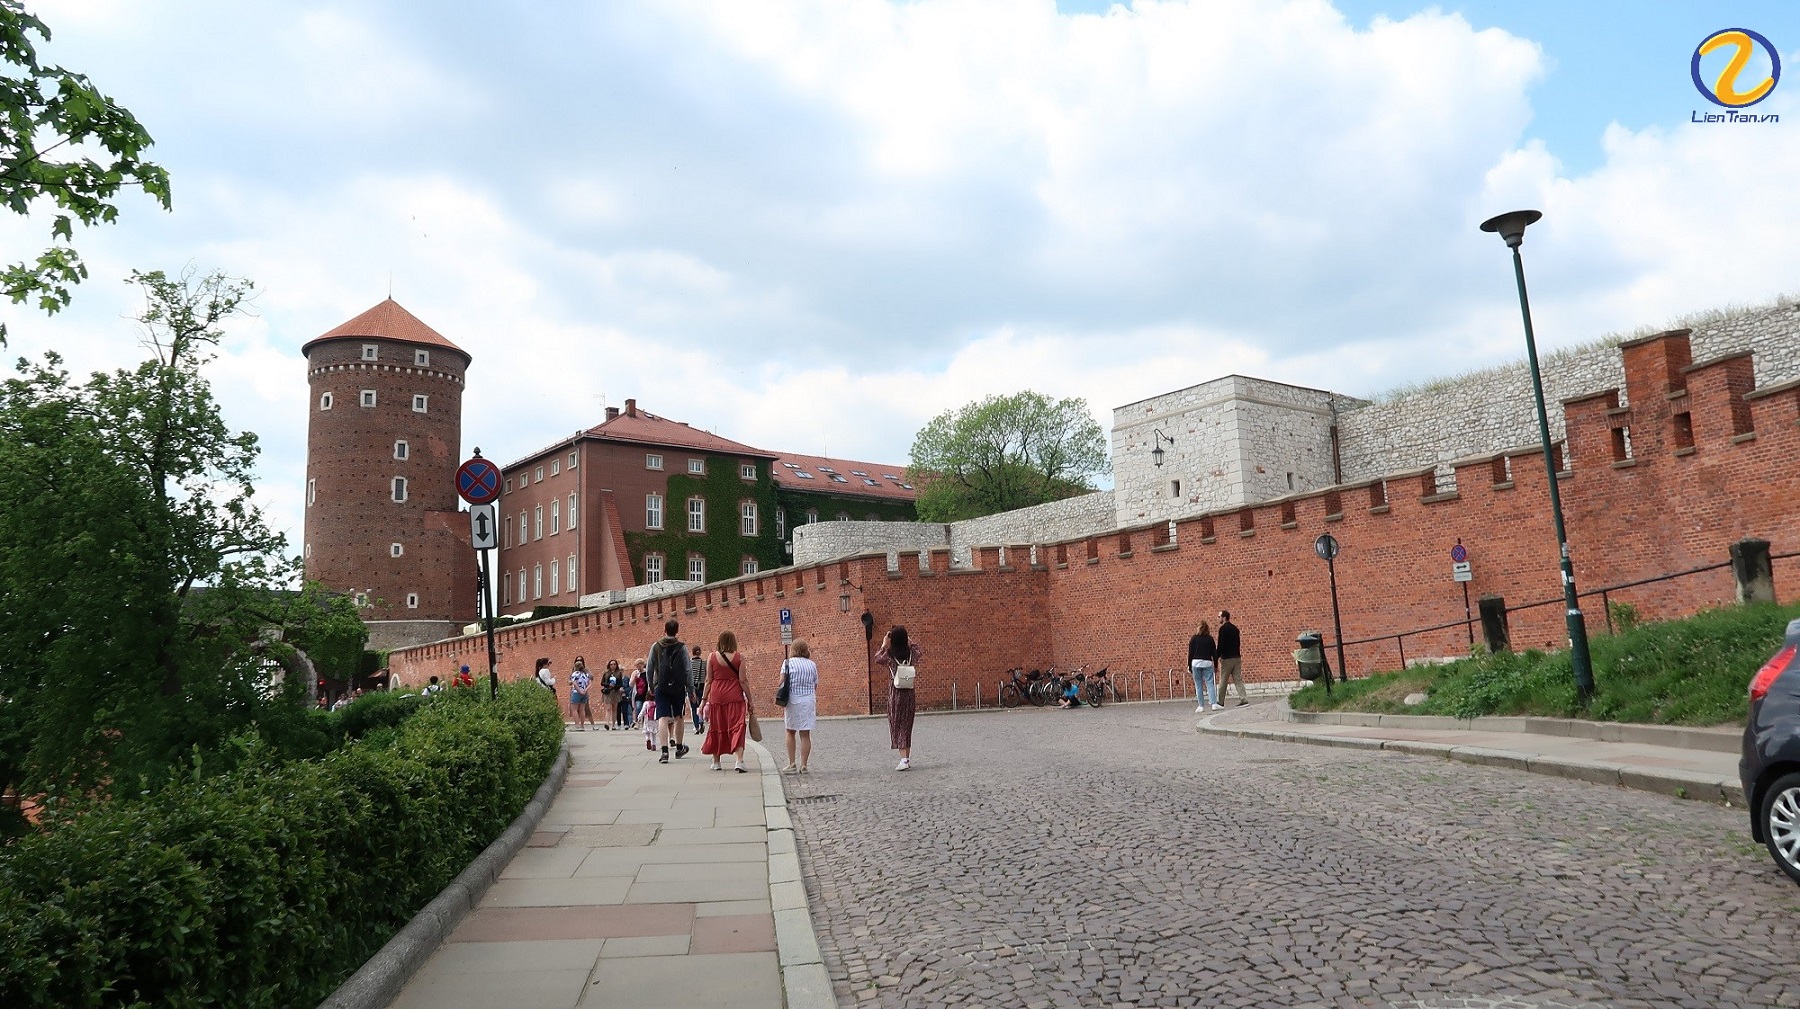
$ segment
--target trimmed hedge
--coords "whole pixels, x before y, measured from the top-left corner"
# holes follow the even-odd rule
[[[362,739],[315,760],[258,760],[216,777],[194,776],[146,798],[100,807],[0,851],[0,1004],[9,1007],[287,1006],[314,1005],[358,968],[514,819],[547,775],[564,728],[550,694],[528,682],[504,687],[497,702],[476,691],[451,691],[429,698],[396,725],[372,727]]]

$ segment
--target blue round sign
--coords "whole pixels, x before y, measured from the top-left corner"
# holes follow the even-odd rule
[[[1468,551],[1460,542],[1451,548],[1450,554],[1453,562],[1460,563],[1466,562],[1468,557]]]
[[[499,498],[501,477],[499,469],[489,460],[478,456],[463,463],[459,468],[456,475],[457,492],[462,499],[472,505],[489,504]]]

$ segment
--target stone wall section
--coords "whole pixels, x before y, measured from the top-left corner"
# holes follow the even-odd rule
[[[1109,491],[1101,491],[1014,511],[953,523],[948,527],[952,566],[961,568],[973,565],[973,551],[976,547],[1043,543],[1073,539],[1104,533],[1115,527],[1115,494]]]
[[[1528,364],[1522,360],[1345,412],[1340,421],[1344,483],[1357,483],[1392,473],[1434,466],[1446,470],[1452,460],[1540,442]],[[1772,386],[1800,376],[1800,306],[1779,305],[1731,313],[1694,326],[1689,336],[1693,360],[1701,363],[1742,351],[1754,351],[1758,386]],[[1564,439],[1564,420],[1557,403],[1626,386],[1623,359],[1614,341],[1547,355],[1541,362],[1552,440]]]

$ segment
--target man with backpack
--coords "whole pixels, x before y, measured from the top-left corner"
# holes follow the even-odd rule
[[[652,646],[646,660],[647,675],[658,721],[657,738],[661,753],[659,763],[669,763],[671,742],[677,759],[685,757],[691,749],[682,742],[685,728],[684,710],[690,683],[689,662],[686,645],[676,636],[679,630],[678,620],[671,618],[665,622],[665,636]]]

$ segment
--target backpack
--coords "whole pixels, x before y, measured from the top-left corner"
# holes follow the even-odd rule
[[[685,693],[688,687],[687,658],[685,645],[678,641],[660,643],[653,652],[649,677],[652,694]]]

